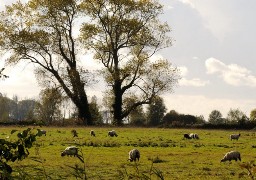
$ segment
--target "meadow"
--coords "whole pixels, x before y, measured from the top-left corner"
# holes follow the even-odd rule
[[[80,179],[84,173],[86,178],[95,180],[102,179],[106,180],[123,179],[200,179],[251,179],[247,174],[246,169],[241,168],[240,165],[254,160],[256,156],[256,139],[254,131],[207,130],[191,129],[173,129],[151,128],[114,128],[119,137],[108,137],[107,132],[113,128],[85,127],[70,127],[66,128],[58,127],[41,127],[47,131],[47,135],[39,137],[33,147],[29,149],[30,155],[22,161],[10,163],[14,170],[12,175],[18,179]],[[83,155],[84,163],[76,157],[61,157],[61,153],[66,147],[71,145],[76,145],[80,150],[79,154]],[[238,150],[241,154],[242,161],[236,161],[220,163],[220,161],[227,151]],[[11,140],[16,138],[16,134],[10,134],[12,129],[16,129],[20,131],[26,129],[25,127],[0,127],[0,138],[7,138]],[[141,154],[140,162],[128,162],[128,153],[132,148],[137,148]],[[199,134],[199,140],[191,139],[183,139],[183,133],[193,133]],[[228,136],[233,133],[241,133],[241,138],[237,141],[231,141]],[[78,137],[73,137],[71,132],[74,128],[78,133]],[[96,137],[91,137],[89,133],[92,128],[96,133]]]

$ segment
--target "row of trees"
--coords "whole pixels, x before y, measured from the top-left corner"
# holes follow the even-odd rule
[[[127,118],[131,112],[144,105],[151,104],[154,98],[165,92],[171,92],[179,78],[178,70],[166,59],[154,55],[162,49],[171,46],[172,39],[168,35],[170,29],[167,24],[159,20],[159,16],[163,11],[163,6],[154,0],[145,1],[141,0],[30,0],[25,3],[18,1],[5,9],[0,15],[0,52],[11,55],[6,60],[7,65],[14,65],[20,62],[27,62],[32,63],[36,68],[35,73],[38,79],[39,84],[50,89],[59,89],[61,93],[68,97],[76,107],[78,118],[82,120],[85,125],[93,125],[93,115],[90,109],[90,105],[86,91],[89,86],[95,83],[95,73],[104,79],[106,86],[105,90],[106,94],[105,98],[113,118],[113,124],[118,125],[123,124],[123,120]],[[86,66],[88,62],[84,54],[92,54],[95,61],[99,63],[100,70],[96,72],[89,71]]]
[[[73,108],[67,98],[61,96],[60,92],[56,89],[46,89],[40,92],[39,100],[32,99],[20,100],[15,96],[11,99],[1,94],[0,95],[0,122],[4,123],[12,123],[33,122],[42,123],[47,125],[58,124],[63,124],[68,119],[73,119],[73,123],[79,123],[77,120],[78,118],[76,110],[72,111]],[[141,106],[132,111],[127,119],[126,117],[127,123],[134,125],[143,125],[147,124],[153,126],[158,126],[166,110],[162,98],[158,97],[149,107],[146,114]],[[104,123],[111,123],[111,121],[104,120],[104,112],[101,107],[97,102],[97,98],[93,96],[89,104],[90,110],[93,116],[93,125],[101,125]],[[148,116],[150,120],[146,120]]]
[[[76,110],[71,110],[74,108],[72,103],[65,97],[61,96],[61,93],[56,89],[46,89],[41,91],[39,96],[39,100],[31,99],[19,100],[17,96],[15,96],[11,99],[5,96],[0,93],[0,122],[5,123],[38,123],[47,125],[60,124],[64,124],[64,120],[73,119],[71,123],[79,123],[77,120],[78,118]],[[96,97],[93,97],[89,103],[90,111],[94,114],[93,119],[94,119],[93,123],[94,125],[102,123],[102,117],[99,111],[99,107],[98,106]]]
[[[253,109],[250,113],[250,117],[247,117],[245,113],[238,109],[230,109],[230,111],[228,113],[226,118],[223,117],[220,111],[216,110],[213,110],[209,115],[208,122],[212,124],[245,124],[247,122],[256,122],[256,109]]]
[[[46,89],[40,92],[39,100],[30,99],[28,100],[18,100],[18,96],[14,96],[11,100],[7,97],[0,94],[0,122],[10,122],[15,123],[30,122],[42,123],[47,125],[60,124],[64,124],[69,119],[75,123],[79,123],[77,113],[77,111],[69,111],[74,107],[70,106],[70,101],[66,101],[67,99],[62,97],[60,93],[57,89]],[[126,123],[131,125],[138,126],[158,126],[164,124],[171,124],[170,113],[166,113],[166,108],[163,99],[158,96],[153,99],[152,103],[146,107],[140,106],[133,110],[126,119]],[[101,125],[105,123],[112,123],[109,121],[104,116],[104,114],[106,107],[102,107],[102,105],[99,105],[95,96],[94,95],[89,103],[90,110],[93,116],[93,125]],[[181,117],[180,118],[184,124],[192,124],[197,122],[196,117],[189,115],[180,115],[176,114]],[[178,121],[177,117],[174,121]],[[68,117],[64,117],[67,115],[68,113]]]
[[[19,101],[17,96],[14,96],[12,100],[0,93],[0,122],[12,122],[16,123],[25,121],[42,123],[48,125],[58,124],[63,126],[68,120],[68,123],[79,123],[76,109],[73,112],[71,109],[75,109],[66,97],[62,97],[60,92],[56,89],[46,89],[40,92],[39,100],[21,100]],[[217,127],[220,126],[226,128],[221,125],[235,125],[242,126],[250,124],[253,125],[256,123],[256,109],[252,110],[249,117],[244,113],[238,109],[230,109],[225,119],[219,110],[213,110],[209,115],[207,122],[203,116],[197,116],[180,114],[174,110],[172,110],[166,113],[166,107],[162,98],[158,96],[147,106],[140,106],[133,110],[126,119],[125,123],[136,126],[151,126],[180,127],[197,126],[212,125]],[[113,122],[107,118],[113,119],[111,117],[111,113],[106,110],[107,107],[98,104],[96,96],[93,96],[89,104],[90,110],[93,116],[93,125],[99,125],[111,123]],[[107,111],[110,116],[110,117],[105,116]]]

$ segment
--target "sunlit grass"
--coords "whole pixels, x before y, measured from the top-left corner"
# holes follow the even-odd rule
[[[256,158],[256,148],[255,133],[250,131],[240,131],[208,130],[186,129],[171,129],[149,128],[114,128],[119,137],[108,137],[107,132],[113,128],[84,127],[72,127],[68,128],[48,127],[42,127],[47,131],[47,135],[39,137],[31,150],[28,158],[22,161],[13,163],[14,171],[13,175],[29,177],[33,179],[45,179],[47,175],[53,179],[76,179],[73,175],[74,171],[70,166],[74,166],[83,167],[83,163],[77,157],[61,157],[61,153],[67,146],[74,145],[78,146],[82,152],[85,162],[85,168],[87,179],[117,179],[124,178],[133,175],[144,175],[156,180],[153,170],[162,174],[165,179],[237,179],[240,173],[245,171],[238,166],[243,162],[248,162]],[[241,152],[242,162],[230,162],[220,163],[220,159],[224,156],[225,153],[232,150],[237,150]],[[27,127],[2,127],[0,130],[0,138],[16,139],[16,134],[9,135],[12,129],[23,130]],[[141,159],[137,164],[127,161],[128,157],[128,151],[135,147],[141,151]],[[191,140],[183,139],[183,134],[192,132],[199,133],[199,140]],[[241,138],[237,141],[231,141],[228,136],[232,133],[241,133]],[[94,129],[97,137],[90,137],[90,129]],[[78,133],[78,137],[73,137],[71,132],[74,128]]]

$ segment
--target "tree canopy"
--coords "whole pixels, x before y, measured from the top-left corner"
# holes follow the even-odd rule
[[[221,112],[217,110],[213,110],[209,115],[208,122],[214,124],[220,124],[225,122],[224,118],[222,116]]]
[[[252,121],[256,121],[256,109],[252,109],[254,110],[251,110],[250,115],[250,120]]]
[[[149,104],[147,114],[148,125],[152,126],[156,126],[160,124],[161,123],[162,123],[163,118],[166,111],[166,106],[165,108],[164,102],[162,98],[158,96],[156,96],[153,100],[151,104]]]
[[[6,51],[11,53],[11,55],[7,60],[7,64],[15,64],[21,61],[24,61],[32,63],[36,66],[36,73],[40,82],[44,86],[51,86],[52,84],[56,84],[61,87],[63,90],[76,106],[78,110],[78,117],[82,119],[85,124],[92,124],[87,97],[85,90],[85,85],[89,82],[88,71],[80,66],[78,56],[79,45],[75,35],[75,23],[84,16],[80,15],[79,0],[31,0],[26,3],[22,3],[19,1],[11,5],[6,7],[5,11],[1,12],[0,19],[0,47],[2,51]]]
[[[61,87],[63,92],[70,98],[77,108],[79,118],[83,120],[84,124],[92,125],[93,122],[85,88],[94,80],[92,73],[80,63],[86,59],[80,59],[78,55],[89,52],[94,54],[94,59],[102,63],[101,73],[106,82],[107,86],[105,90],[109,93],[111,106],[113,114],[114,124],[121,125],[123,119],[127,117],[134,109],[145,104],[150,104],[154,97],[158,96],[166,92],[171,92],[178,81],[179,77],[177,68],[173,66],[169,60],[163,58],[156,53],[162,49],[171,46],[172,40],[168,35],[170,28],[166,23],[160,21],[159,17],[163,11],[163,7],[158,1],[152,0],[58,0],[29,0],[26,4],[19,1],[9,6],[0,14],[0,50],[9,52],[11,55],[7,60],[8,64],[15,64],[21,61],[29,62],[35,65],[39,84],[46,88]],[[133,103],[124,104],[128,101]]]
[[[235,124],[241,124],[241,125],[246,123],[250,120],[249,119],[244,112],[243,113],[240,109],[236,108],[238,109],[233,109],[231,108],[228,113],[227,116],[227,121],[232,124],[232,123]]]
[[[112,107],[114,119],[114,124],[121,125],[124,118],[128,116],[131,111],[144,104],[150,104],[153,98],[164,92],[172,90],[178,79],[177,68],[173,67],[171,63],[167,60],[158,56],[153,56],[160,50],[170,46],[172,41],[168,34],[170,30],[169,26],[159,20],[159,16],[162,12],[162,6],[157,1],[149,0],[145,1],[141,0],[87,0],[82,3],[82,8],[86,14],[90,17],[90,23],[83,23],[81,30],[81,41],[85,48],[94,52],[94,59],[102,63],[105,68],[101,71],[110,90],[110,94],[112,101]],[[133,102],[128,105],[124,102]],[[131,98],[137,101],[129,100]]]

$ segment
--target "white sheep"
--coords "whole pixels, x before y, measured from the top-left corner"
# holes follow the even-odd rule
[[[236,151],[231,151],[225,154],[225,155],[221,160],[221,162],[229,161],[234,160],[236,161],[239,160],[241,161],[241,157],[240,152]]]
[[[116,130],[113,130],[108,132],[108,136],[114,137],[115,135],[117,137],[118,136],[116,132],[114,131]]]
[[[234,139],[238,140],[241,135],[240,133],[238,134],[232,134],[230,135],[230,139],[233,140],[233,139],[236,140]]]
[[[130,162],[135,161],[135,163],[137,159],[139,162],[140,157],[140,153],[139,150],[135,149],[131,149],[133,150],[129,151],[129,159],[128,159]]]
[[[93,129],[92,131],[91,129],[90,134],[92,136],[96,136],[96,135]]]
[[[64,155],[71,156],[78,156],[78,148],[75,146],[69,146],[71,147],[67,147],[61,154],[61,156],[66,156]]]
[[[199,139],[199,138],[198,134],[194,133],[192,133],[188,136],[192,139]]]

